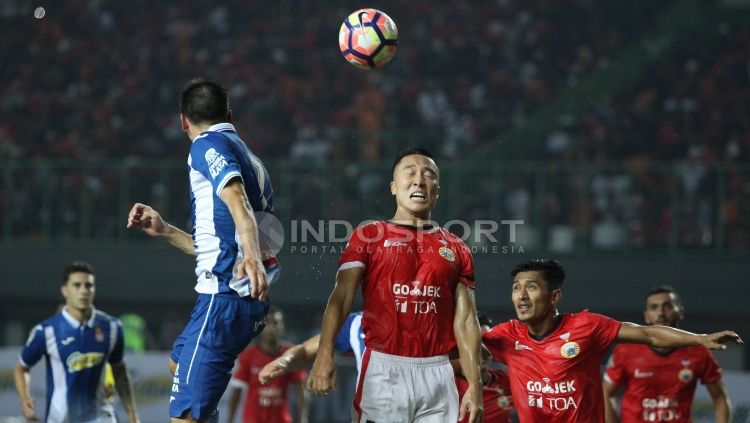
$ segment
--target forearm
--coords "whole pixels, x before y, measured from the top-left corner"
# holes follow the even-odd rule
[[[714,410],[716,421],[718,423],[731,423],[731,406],[728,398],[724,397],[722,398],[715,398],[713,401]]]
[[[232,423],[234,420],[234,415],[239,404],[240,400],[241,389],[237,388],[238,387],[233,387],[228,401],[228,411],[227,422]]]
[[[17,364],[14,370],[14,380],[16,389],[19,396],[22,402],[26,402],[30,397],[29,386],[30,378],[28,370]]]
[[[132,387],[127,370],[124,364],[112,365],[113,374],[115,381],[115,388],[119,396],[124,409],[128,415],[130,422],[134,423],[138,421],[138,416],[137,409]]]
[[[308,411],[307,402],[308,404],[307,397],[307,393],[300,385],[297,393],[296,404],[297,402],[298,419],[299,423],[307,423],[308,419],[307,413]]]
[[[646,335],[648,344],[657,348],[674,348],[695,345],[701,345],[700,339],[700,335],[674,328],[664,326],[654,325],[652,326],[644,326],[643,329]]]
[[[254,257],[258,262],[262,261],[258,233],[257,223],[247,196],[243,192],[238,195],[240,201],[233,201],[228,204],[237,232],[245,256]]]
[[[481,387],[481,373],[479,367],[479,359],[481,348],[481,337],[478,323],[475,316],[466,316],[454,324],[454,331],[459,351],[461,367],[464,376],[472,387]]]
[[[612,398],[605,396],[604,400],[605,410],[605,423],[614,423],[617,421],[617,417],[615,411]]]
[[[328,355],[332,356],[336,336],[341,328],[347,316],[351,309],[351,303],[337,293],[335,288],[328,301],[324,315],[320,337],[318,350],[318,354]]]
[[[165,229],[161,236],[161,238],[165,240],[175,247],[187,254],[192,256],[196,256],[196,253],[193,240],[191,235],[170,224],[167,224]]]

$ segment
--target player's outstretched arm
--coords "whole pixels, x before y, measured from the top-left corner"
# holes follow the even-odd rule
[[[315,395],[326,395],[334,388],[335,380],[334,344],[336,336],[344,322],[351,309],[358,285],[364,274],[365,269],[361,266],[337,271],[335,286],[328,300],[323,319],[318,351],[315,361],[308,377],[306,385],[308,390]]]
[[[483,409],[483,403],[481,373],[479,367],[479,359],[481,351],[481,334],[477,317],[473,291],[462,284],[458,284],[456,288],[456,303],[453,328],[458,347],[462,371],[470,385],[460,402],[459,421],[463,421],[465,415],[468,411],[468,423],[478,423],[482,421]]]
[[[128,216],[127,228],[139,227],[150,236],[164,239],[172,245],[189,255],[196,256],[193,240],[191,236],[183,231],[166,222],[155,209],[147,205],[140,203],[136,203],[131,209]]]
[[[16,389],[19,396],[23,415],[29,421],[39,421],[39,419],[35,412],[35,404],[33,399],[30,394],[29,388],[30,382],[30,374],[28,369],[17,362],[14,372],[14,380]]]
[[[264,366],[258,374],[258,378],[261,384],[266,384],[275,378],[288,373],[300,370],[309,364],[315,357],[318,351],[320,335],[316,335],[303,343],[290,348],[279,357]]]
[[[115,383],[115,388],[117,391],[124,409],[128,416],[129,423],[140,423],[140,421],[136,406],[135,398],[125,363],[121,362],[116,364],[112,364],[112,370]]]
[[[706,387],[712,399],[715,417],[717,423],[729,423],[732,421],[731,416],[731,404],[723,382],[720,379],[718,382],[710,384],[706,384]]]
[[[265,269],[262,263],[257,224],[253,211],[246,193],[244,184],[240,178],[236,177],[227,183],[220,193],[221,198],[227,206],[235,224],[244,255],[237,267],[237,278],[241,279],[248,275],[251,283],[251,297],[263,300],[267,296],[268,286]]]
[[[743,342],[739,335],[732,331],[723,331],[710,334],[697,334],[670,327],[655,325],[643,326],[632,323],[623,322],[616,339],[617,342],[628,343],[641,343],[650,345],[657,348],[673,348],[694,345],[700,345],[709,349],[718,350],[727,348],[725,343],[732,341],[738,344],[742,344]]]
[[[231,390],[228,402],[227,423],[234,423],[234,418],[235,414],[240,402],[242,390],[242,388],[235,386],[230,388]]]
[[[617,417],[615,410],[615,398],[616,392],[618,387],[610,383],[605,380],[602,384],[603,386],[603,391],[605,411],[605,423],[614,423],[618,422]]]

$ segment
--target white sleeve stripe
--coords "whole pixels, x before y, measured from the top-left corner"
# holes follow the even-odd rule
[[[232,178],[236,177],[240,177],[241,181],[243,179],[242,178],[241,174],[237,171],[233,171],[228,173],[225,176],[217,186],[216,191],[216,196],[220,196],[221,191],[223,190],[225,186]],[[244,179],[243,182],[244,184]]]
[[[229,386],[233,387],[238,388],[246,389],[248,385],[245,381],[239,379],[233,378],[229,381]]]
[[[603,376],[604,381],[612,385],[616,385],[609,376],[606,372],[605,372]]]
[[[366,266],[363,262],[359,261],[352,261],[350,262],[346,262],[341,264],[338,270],[341,271],[341,270],[345,270],[353,268],[357,268],[361,267],[362,268],[366,268]]]
[[[25,362],[21,356],[19,356],[19,362],[21,366],[27,369],[28,369],[32,366],[30,366]]]

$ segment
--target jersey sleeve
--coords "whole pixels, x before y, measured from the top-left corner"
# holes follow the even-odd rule
[[[30,368],[38,362],[46,352],[46,343],[43,326],[41,325],[36,325],[31,331],[25,345],[20,354],[19,360],[21,365],[26,368]]]
[[[337,334],[334,345],[334,350],[342,353],[353,352],[353,350],[350,339],[351,328],[355,318],[358,316],[354,313],[350,313],[342,326],[341,330]]]
[[[346,246],[339,259],[339,270],[345,270],[351,268],[361,267],[366,269],[368,267],[370,254],[369,247],[369,241],[373,235],[372,230],[375,226],[374,224],[359,226],[352,234]]]
[[[224,136],[220,134],[208,134],[198,138],[193,143],[190,150],[190,166],[203,175],[206,179],[210,181],[217,196],[231,179],[235,177],[241,177],[239,161]]]
[[[109,355],[108,360],[109,364],[118,364],[123,361],[124,353],[124,331],[121,323],[118,319],[113,326],[114,334],[114,342]]]
[[[722,370],[718,363],[711,352],[705,349],[706,356],[704,361],[705,363],[702,374],[700,375],[700,379],[702,384],[712,384],[716,383],[721,380],[722,376]]]
[[[460,283],[471,289],[475,289],[476,287],[474,272],[474,263],[471,251],[467,245],[462,241],[457,244],[458,253],[461,260],[461,264],[459,280]]]
[[[628,373],[626,368],[622,359],[622,350],[621,346],[616,346],[609,359],[603,375],[603,379],[610,384],[616,386],[621,386],[627,383],[626,381]]]
[[[491,353],[495,360],[506,364],[506,360],[504,356],[505,350],[503,346],[504,341],[509,338],[508,327],[509,323],[508,322],[497,325],[487,332],[482,335],[482,341],[487,348]]]
[[[236,365],[230,381],[230,386],[237,387],[245,387],[248,383],[250,379],[251,372],[250,359],[250,349],[245,349],[240,355],[237,360]]]
[[[621,322],[597,313],[589,313],[587,311],[589,320],[588,325],[591,330],[592,344],[598,353],[602,355],[605,353],[616,339],[621,326]]]

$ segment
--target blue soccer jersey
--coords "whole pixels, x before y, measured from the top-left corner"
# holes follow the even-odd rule
[[[20,363],[24,368],[29,368],[36,364],[42,357],[46,358],[47,390],[46,423],[88,422],[95,421],[105,403],[99,394],[105,363],[118,364],[123,360],[123,331],[119,320],[95,309],[90,319],[82,324],[64,310],[33,328],[27,342],[20,355]]]
[[[361,368],[361,361],[365,346],[364,341],[364,333],[361,325],[362,311],[349,314],[341,329],[337,335],[334,346],[335,351],[354,354],[358,372]]]
[[[220,193],[230,180],[241,177],[253,212],[273,213],[273,191],[268,173],[259,158],[253,155],[245,143],[240,139],[230,123],[221,123],[212,126],[193,140],[188,160],[190,183],[190,194],[193,222],[192,235],[197,255],[196,274],[197,278],[196,291],[205,294],[226,293],[242,297],[250,295],[250,282],[247,276],[241,279],[236,278],[235,264],[244,256],[230,211],[220,197]],[[275,280],[279,270],[279,266],[262,234],[259,234],[263,256],[269,283]]]

